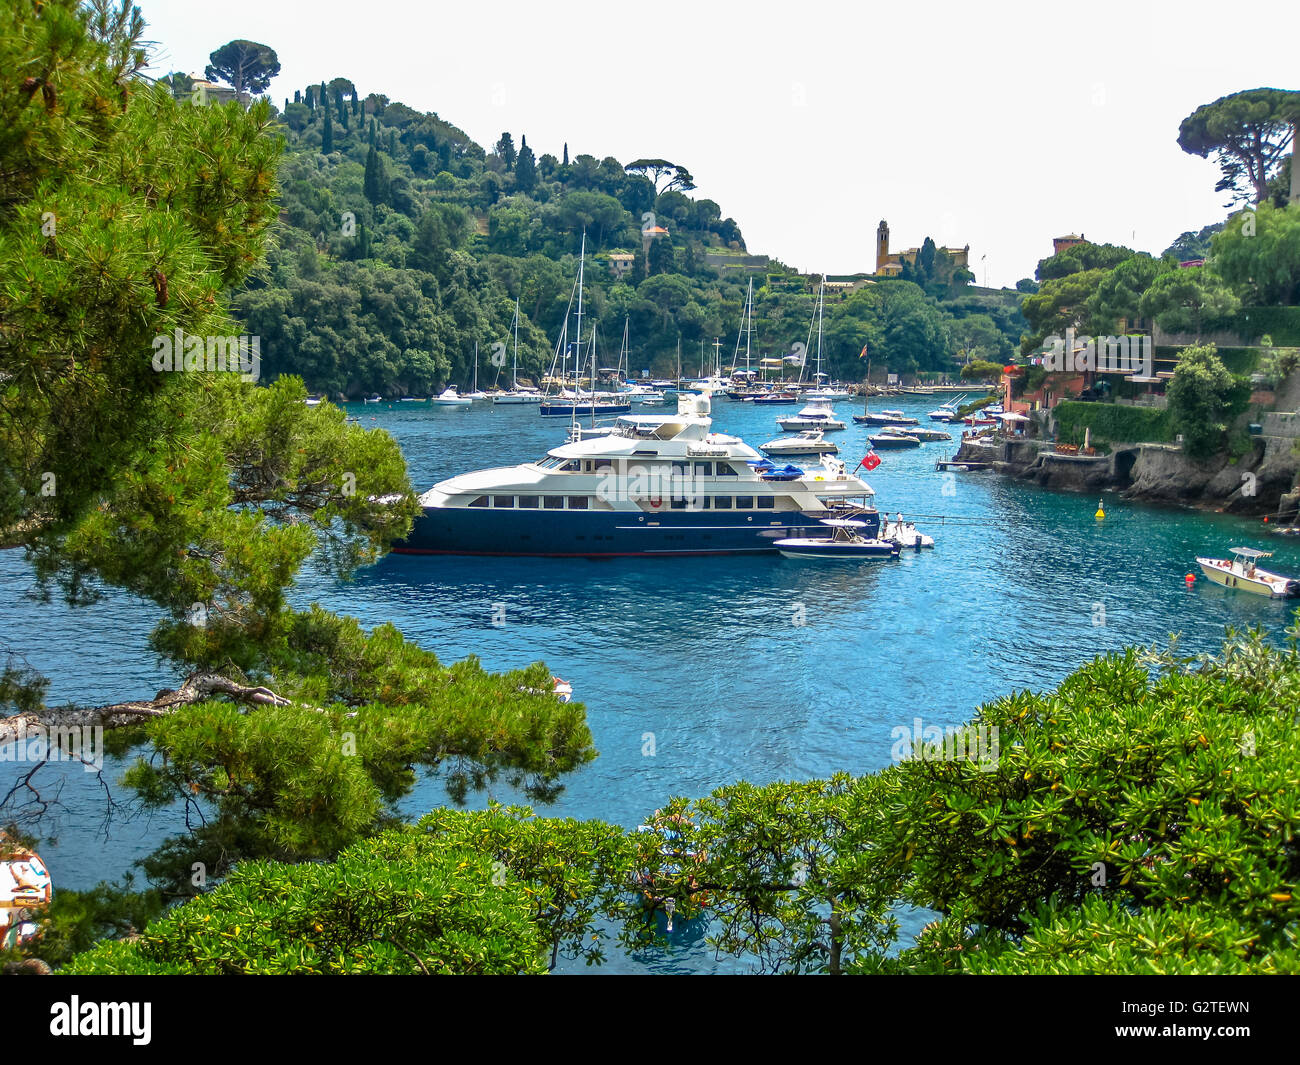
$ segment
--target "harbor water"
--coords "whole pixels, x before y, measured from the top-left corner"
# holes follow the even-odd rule
[[[1184,652],[1214,650],[1227,626],[1259,625],[1279,637],[1295,605],[1220,588],[1202,578],[1194,560],[1241,545],[1275,550],[1269,568],[1300,575],[1300,544],[1269,536],[1259,520],[1141,506],[1104,496],[1105,520],[1096,520],[1098,496],[1054,493],[984,473],[939,473],[934,462],[952,457],[955,443],[881,452],[882,464],[866,475],[881,510],[915,520],[938,546],[891,561],[800,561],[771,556],[604,560],[389,556],[345,584],[306,571],[292,598],[298,606],[316,602],[370,626],[388,621],[449,663],[475,653],[490,670],[544,660],[584,704],[600,757],[573,775],[548,813],[635,825],[674,795],[698,796],[736,780],[806,779],[841,771],[867,773],[889,764],[894,727],[962,723],[980,703],[1017,689],[1049,689],[1087,659],[1128,645],[1162,643],[1178,632]],[[27,598],[31,573],[17,552],[0,552],[0,630],[4,644],[51,678],[49,701],[93,704],[149,695],[178,681],[146,649],[155,611],[118,593],[84,610],[40,605]],[[399,440],[418,490],[455,473],[536,459],[563,441],[567,422],[541,418],[535,408],[478,403],[471,408],[441,408],[422,403],[353,405],[348,412]],[[118,876],[182,825],[180,812],[106,820],[104,794],[94,775],[51,765],[45,785],[63,784],[41,852],[58,887],[83,888]],[[698,921],[675,935],[670,952],[612,959],[605,971],[699,972],[738,966],[713,959]],[[757,445],[779,434],[775,420],[799,409],[716,400],[713,427]],[[831,434],[851,468],[865,454],[868,428],[851,424],[861,400],[834,405],[849,429]],[[410,818],[448,800],[440,779],[432,775],[401,803]],[[922,420],[945,396],[877,399]],[[0,762],[0,796],[12,787],[23,768]]]

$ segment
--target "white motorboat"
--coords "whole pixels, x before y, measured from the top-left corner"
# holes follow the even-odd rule
[[[880,431],[887,434],[899,434],[913,437],[922,442],[952,442],[951,433],[928,427],[903,424],[905,425],[887,425]]]
[[[839,450],[838,445],[833,442],[824,440],[824,435],[821,428],[801,431],[797,436],[777,438],[761,445],[758,449],[768,455],[779,456],[814,456],[824,454],[838,454]]]
[[[957,417],[957,411],[967,396],[963,394],[928,413],[929,418],[934,421],[951,422]]]
[[[916,436],[911,435],[906,427],[889,427],[878,433],[869,435],[868,439],[873,447],[880,450],[919,447],[922,441]]]
[[[459,395],[454,385],[450,385],[432,401],[434,405],[454,407],[469,406],[472,402],[469,398]]]
[[[779,427],[788,432],[817,428],[827,431],[834,431],[846,429],[845,423],[837,418],[829,400],[813,400],[801,409],[796,416],[777,419]]]
[[[1229,548],[1233,559],[1218,559],[1199,557],[1196,560],[1209,580],[1224,587],[1233,588],[1275,598],[1289,598],[1300,595],[1300,581],[1283,575],[1261,569],[1256,564],[1258,559],[1270,557],[1273,553],[1246,547]]]
[[[899,557],[899,545],[890,541],[862,535],[868,524],[859,520],[832,518],[823,520],[821,524],[829,528],[830,534],[826,536],[789,538],[778,540],[773,544],[784,557],[796,559],[886,560]]]
[[[894,520],[890,520],[887,514],[883,515],[880,538],[894,542],[902,548],[910,548],[918,551],[924,548],[934,548],[935,544],[933,537],[918,531],[913,522],[905,522],[900,512]]]

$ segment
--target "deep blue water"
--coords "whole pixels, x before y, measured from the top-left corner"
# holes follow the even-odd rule
[[[1226,625],[1258,624],[1280,635],[1292,606],[1208,585],[1183,586],[1196,556],[1247,543],[1276,550],[1274,568],[1300,574],[1300,545],[1267,537],[1258,521],[1130,505],[1108,493],[1105,521],[1094,520],[1098,497],[1053,493],[986,474],[939,474],[933,462],[952,456],[953,444],[932,443],[915,450],[882,453],[883,464],[868,476],[882,509],[903,512],[936,538],[937,549],[886,563],[804,562],[773,557],[583,560],[388,557],[345,585],[306,573],[295,596],[374,624],[389,621],[449,662],[476,653],[490,670],[541,660],[570,683],[586,708],[600,758],[572,776],[550,812],[635,825],[672,795],[698,795],[742,777],[756,782],[875,770],[888,764],[895,725],[960,723],[982,702],[1015,689],[1048,687],[1098,653],[1181,634],[1185,651],[1215,649]],[[52,678],[52,701],[104,702],[153,692],[177,679],[159,668],[144,646],[154,613],[122,596],[82,611],[37,606],[21,597],[31,578],[20,556],[0,552],[0,638]],[[541,418],[533,408],[440,409],[421,404],[353,407],[366,425],[383,426],[401,442],[418,489],[453,473],[533,459],[563,441],[567,422]],[[174,815],[114,820],[105,833],[100,786],[79,770],[65,775],[57,837],[41,847],[58,885],[81,888],[120,874],[180,824]],[[680,932],[670,956],[615,959],[608,970],[700,971],[716,967],[697,926]],[[779,434],[774,419],[790,410],[718,400],[714,426],[758,444]],[[424,781],[402,805],[411,818],[446,799],[437,778]],[[867,429],[852,425],[834,436],[851,467],[864,452]],[[889,401],[923,420],[938,398]],[[13,765],[0,763],[0,795],[15,777]],[[505,625],[493,626],[495,604],[505,604]],[[859,405],[837,404],[844,421]],[[642,755],[649,733],[653,733],[654,756]]]

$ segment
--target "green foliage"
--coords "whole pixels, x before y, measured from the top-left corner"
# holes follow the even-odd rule
[[[1215,270],[1237,293],[1249,307],[1300,304],[1300,204],[1280,208],[1266,202],[1255,208],[1239,212],[1213,240],[1213,261]],[[1261,328],[1260,332],[1273,332],[1277,340],[1276,331]]]
[[[1253,337],[1269,338],[1273,345],[1289,347],[1300,347],[1300,307],[1288,306],[1284,307],[1247,307],[1239,313],[1236,321],[1238,330]]]
[[[960,375],[963,380],[986,380],[999,378],[1003,370],[1003,364],[979,360],[975,360],[963,367]]]
[[[1234,202],[1260,203],[1268,196],[1269,182],[1290,147],[1300,92],[1266,88],[1259,88],[1230,94],[1200,107],[1181,122],[1177,144],[1186,152],[1205,158],[1213,157],[1222,172],[1215,191],[1230,191]]]
[[[1025,297],[1022,303],[1022,312],[1032,334],[1022,340],[1021,351],[1026,354],[1038,348],[1049,335],[1063,335],[1069,327],[1084,333],[1105,332],[1092,329],[1093,314],[1092,305],[1102,284],[1110,274],[1107,268],[1094,268],[1076,271],[1044,281],[1037,293]]]
[[[1141,298],[1167,264],[1144,253],[1139,253],[1117,265],[1104,277],[1089,302],[1092,324],[1100,332],[1111,335],[1119,331],[1121,318],[1131,323],[1141,316]]]
[[[1098,270],[1108,270],[1133,257],[1135,253],[1129,248],[1109,244],[1099,245],[1086,241],[1066,247],[1061,252],[1039,261],[1035,276],[1041,282],[1068,277],[1073,274]]]
[[[544,972],[543,944],[529,917],[531,906],[525,886],[511,879],[498,877],[491,861],[471,851],[431,850],[405,834],[383,836],[343,853],[335,863],[289,865],[273,862],[248,862],[233,871],[225,883],[152,924],[138,940],[108,942],[74,960],[61,972],[75,974],[202,975],[523,974]]]
[[[1106,443],[1172,442],[1174,435],[1169,412],[1107,403],[1065,401],[1058,404],[1054,411],[1058,426],[1058,438],[1066,442],[1081,444],[1086,430],[1090,430],[1093,443]]]
[[[1211,250],[1211,241],[1214,235],[1221,231],[1225,225],[1224,221],[1205,226],[1199,231],[1185,231],[1163,252],[1161,258],[1180,262],[1208,258]]]
[[[1143,316],[1155,319],[1161,328],[1169,332],[1193,332],[1198,339],[1202,332],[1226,324],[1240,308],[1241,303],[1218,275],[1207,267],[1191,267],[1171,270],[1156,277],[1140,298],[1139,307]]]
[[[1191,457],[1199,459],[1206,458],[1221,448],[1237,383],[1217,355],[1213,344],[1188,347],[1180,352],[1174,375],[1167,388],[1169,413],[1174,430],[1184,436],[1183,449]]]
[[[246,40],[232,40],[211,53],[204,75],[210,80],[225,80],[238,92],[256,94],[265,92],[270,82],[280,72],[280,64],[275,50],[266,45]]]

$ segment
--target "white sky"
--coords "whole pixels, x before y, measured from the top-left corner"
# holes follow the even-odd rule
[[[618,158],[663,157],[689,168],[699,185],[695,196],[712,198],[740,224],[749,248],[810,272],[847,273],[874,269],[875,227],[888,218],[895,251],[933,236],[940,245],[969,245],[978,284],[1012,285],[1051,252],[1051,237],[1070,232],[1159,253],[1180,233],[1224,217],[1214,164],[1183,153],[1175,144],[1180,121],[1199,105],[1231,92],[1261,86],[1300,89],[1300,2],[1267,0],[1239,6],[1193,0],[1177,2],[991,3],[752,0],[748,3],[634,4],[558,0],[423,4],[412,0],[138,0],[159,56],[156,74],[173,68],[201,74],[210,52],[233,38],[253,39],[276,48],[283,69],[268,91],[279,106],[294,89],[338,76],[451,121],[488,149],[503,130],[525,135],[535,151]]]

